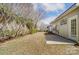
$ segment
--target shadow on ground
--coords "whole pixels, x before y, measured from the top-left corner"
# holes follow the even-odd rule
[[[46,41],[51,41],[53,45],[54,44],[58,44],[56,43],[61,44],[65,44],[63,43],[71,44],[75,44],[76,42],[72,40],[65,38],[55,34],[50,32],[46,32],[45,35]]]

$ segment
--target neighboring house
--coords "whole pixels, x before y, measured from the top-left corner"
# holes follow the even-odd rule
[[[72,6],[63,13],[60,15],[52,22],[51,23],[54,29],[52,31],[57,34],[64,37],[77,41],[79,44],[79,4],[73,4]]]
[[[48,30],[47,27],[49,25],[45,24],[42,23],[41,25],[36,28],[40,31],[47,31]]]
[[[51,32],[52,32],[52,25],[48,25],[50,26],[47,26],[48,31]]]

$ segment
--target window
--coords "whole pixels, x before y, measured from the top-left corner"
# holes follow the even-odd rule
[[[63,25],[67,24],[67,20],[65,19],[63,20],[62,20],[60,24]]]
[[[76,36],[76,19],[72,19],[74,20],[71,20],[71,36],[74,36],[72,37]]]

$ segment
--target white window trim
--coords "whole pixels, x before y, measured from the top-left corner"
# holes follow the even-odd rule
[[[78,15],[74,15],[76,16],[73,16],[69,18],[70,20],[75,19],[79,18],[78,17]]]

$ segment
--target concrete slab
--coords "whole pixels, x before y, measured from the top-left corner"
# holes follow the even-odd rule
[[[67,44],[71,45],[69,44],[73,45],[76,43],[71,43],[63,42],[51,41],[46,41],[47,44]]]
[[[64,38],[60,36],[53,34],[47,34],[46,37],[46,43],[49,44],[72,44],[73,45],[77,43],[69,39]]]

